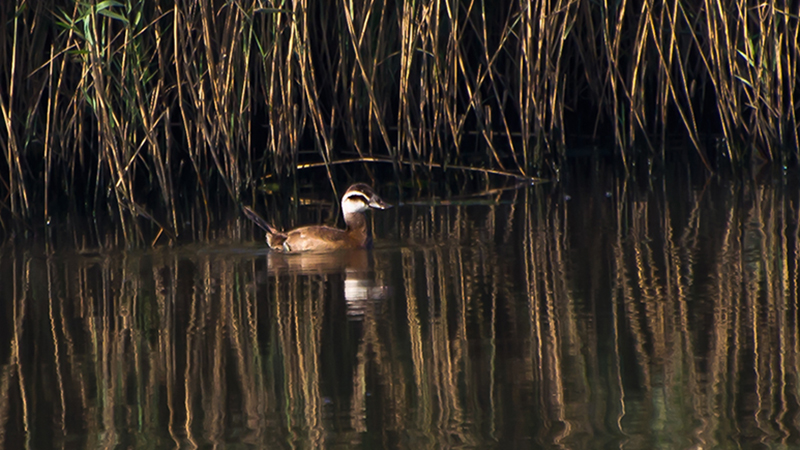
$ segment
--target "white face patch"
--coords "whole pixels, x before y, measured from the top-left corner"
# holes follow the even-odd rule
[[[355,192],[349,194],[342,199],[342,210],[345,215],[366,211],[369,207],[369,201],[364,195],[360,193]]]

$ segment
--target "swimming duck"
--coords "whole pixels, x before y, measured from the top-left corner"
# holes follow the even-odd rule
[[[371,247],[372,241],[371,231],[367,226],[365,211],[371,209],[386,209],[391,207],[381,199],[368,184],[358,183],[349,187],[341,199],[341,206],[346,226],[346,230],[320,225],[305,226],[285,232],[278,231],[248,207],[244,207],[245,214],[258,225],[266,231],[266,240],[269,247],[273,250],[284,253],[317,252]]]

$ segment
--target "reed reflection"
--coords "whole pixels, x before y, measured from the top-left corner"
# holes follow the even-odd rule
[[[730,186],[723,183],[678,190],[667,183],[638,190],[620,180],[596,180],[592,189],[574,191],[567,202],[558,187],[537,187],[494,194],[489,202],[413,203],[375,219],[382,240],[377,248],[330,255],[276,255],[252,244],[240,244],[241,223],[220,232],[222,245],[134,252],[104,250],[46,253],[6,246],[0,259],[0,447],[198,446],[244,443],[256,446],[475,446],[535,443],[543,447],[592,448],[600,443],[629,448],[725,447],[754,441],[798,446],[797,339],[798,192],[775,185]]]

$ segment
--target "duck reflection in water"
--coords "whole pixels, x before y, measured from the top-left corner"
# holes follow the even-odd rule
[[[376,286],[374,280],[374,265],[372,255],[372,234],[368,226],[365,212],[371,209],[386,209],[391,207],[379,197],[369,185],[358,183],[349,187],[341,199],[341,206],[346,227],[342,229],[319,225],[304,226],[285,232],[279,231],[247,206],[243,208],[247,217],[266,231],[266,241],[271,250],[268,256],[269,269],[270,273],[282,273],[314,275],[344,273],[344,292],[348,305],[348,315],[355,317],[363,315],[364,309],[370,300],[379,300],[386,297],[388,289],[384,286]]]

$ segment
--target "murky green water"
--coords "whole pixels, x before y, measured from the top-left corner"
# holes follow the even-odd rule
[[[575,182],[522,188],[443,205],[423,198],[374,216],[376,249],[323,256],[283,257],[268,254],[252,225],[236,220],[212,243],[132,252],[59,248],[51,254],[18,246],[4,246],[0,266],[0,448],[168,448],[172,447],[345,448],[663,448],[800,447],[798,364],[798,191],[783,180],[764,183],[693,182],[676,176],[641,184],[596,177]]]

